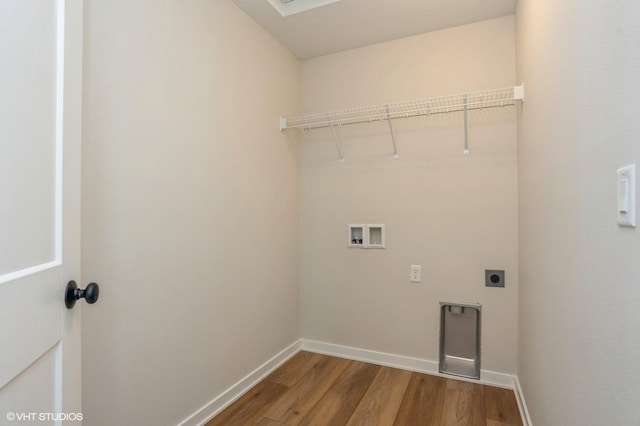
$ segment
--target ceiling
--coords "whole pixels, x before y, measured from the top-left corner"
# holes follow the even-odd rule
[[[316,0],[232,0],[243,10],[300,59],[306,59],[327,54],[456,26],[514,14],[517,0],[342,0],[329,2],[325,0],[319,0],[321,5],[313,8],[308,5]],[[272,6],[271,2],[285,8],[296,6],[296,2],[305,3],[303,11],[284,16]]]

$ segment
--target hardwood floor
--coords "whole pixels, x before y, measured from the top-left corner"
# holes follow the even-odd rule
[[[382,426],[410,426],[414,425],[431,426],[523,426],[513,391],[489,386],[380,366],[302,351],[293,357],[209,422],[206,426],[246,426],[250,425],[271,426],[296,426],[300,425],[321,426],[363,425]]]

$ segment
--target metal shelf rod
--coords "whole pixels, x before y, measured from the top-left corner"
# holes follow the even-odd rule
[[[464,113],[464,154],[467,155],[469,154],[468,133],[468,100],[467,95],[463,95]]]
[[[515,87],[490,91],[418,100],[385,105],[381,105],[343,110],[321,114],[312,114],[280,119],[280,126],[281,130],[293,128],[308,130],[327,127],[403,118],[409,118],[427,115],[461,111],[465,111],[465,102],[464,97],[466,97],[466,110],[497,107],[513,105],[519,100],[524,100],[523,85]]]
[[[387,121],[393,146],[394,158],[398,159],[398,152],[392,123],[393,119],[416,117],[462,111],[464,123],[464,155],[469,154],[468,125],[468,111],[478,109],[500,107],[514,105],[519,101],[524,102],[524,85],[514,87],[456,95],[422,99],[404,102],[348,109],[320,114],[311,114],[286,118],[280,118],[280,131],[296,128],[302,131],[329,127],[341,160],[344,161],[343,153],[335,130],[336,126],[382,121]]]
[[[394,159],[398,159],[398,155],[397,148],[394,135],[392,123],[391,121],[392,119],[391,115],[389,111],[389,107],[387,107],[387,119],[389,127],[391,138],[391,139],[393,146],[394,153],[393,157]]]
[[[344,162],[344,158],[342,150],[333,124],[332,124],[328,127],[330,127],[333,138],[340,157],[340,161],[343,162]]]

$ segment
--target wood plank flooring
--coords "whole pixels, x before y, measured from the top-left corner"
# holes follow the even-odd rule
[[[209,422],[206,426],[299,426],[342,426],[346,425],[397,426],[523,426],[513,391],[484,385],[406,371],[302,351],[289,360]]]

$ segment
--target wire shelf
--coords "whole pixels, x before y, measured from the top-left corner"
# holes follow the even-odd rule
[[[330,112],[304,115],[284,118],[280,120],[280,130],[291,129],[308,130],[353,124],[414,117],[452,112],[513,105],[519,100],[524,100],[523,86],[512,87],[471,93],[429,98],[386,104],[347,109]]]

